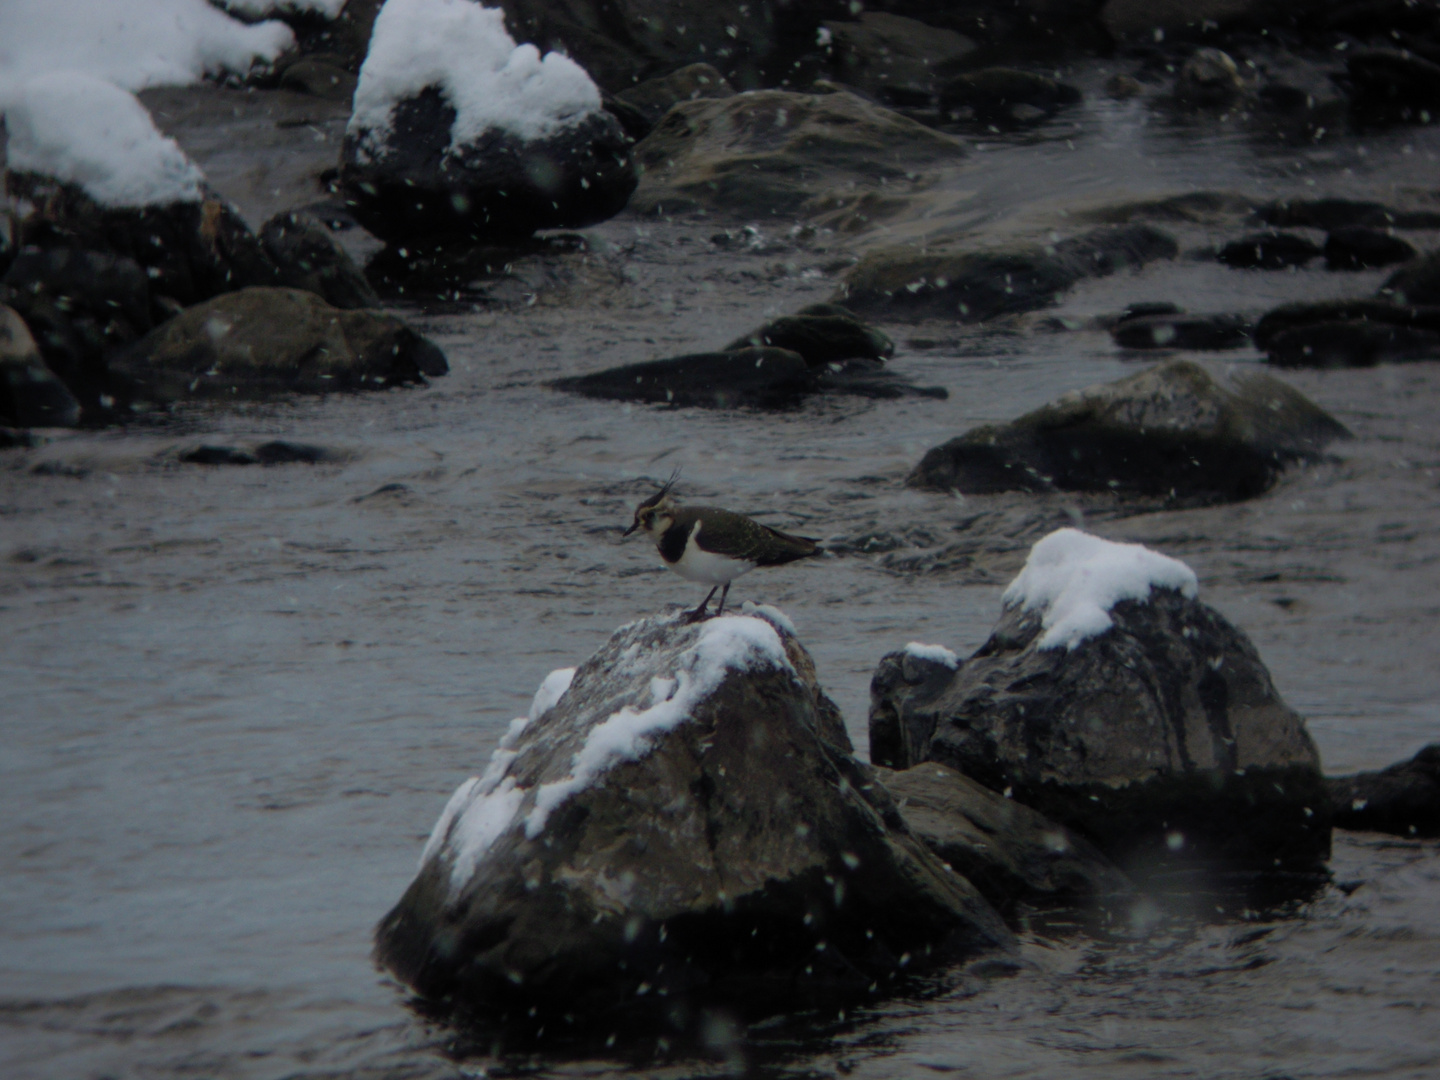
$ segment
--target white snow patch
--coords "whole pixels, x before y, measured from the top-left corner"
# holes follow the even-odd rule
[[[771,666],[793,671],[776,630],[759,618],[741,616],[713,619],[702,625],[697,642],[677,657],[677,666],[671,677],[651,680],[651,706],[640,711],[628,705],[591,729],[581,749],[573,756],[570,776],[540,786],[526,824],[526,837],[533,839],[542,832],[550,814],[574,794],[586,788],[619,762],[640,760],[652,748],[654,737],[674,729],[689,718],[694,708],[720,685],[728,672]]]
[[[222,0],[223,6],[228,10],[253,18],[279,13],[298,13],[317,14],[326,19],[332,20],[338,17],[347,0]]]
[[[573,680],[576,670],[572,667],[553,670],[543,680],[532,701],[528,715],[528,720],[533,721],[539,718],[552,708],[569,688]]]
[[[364,147],[374,154],[384,142],[396,104],[434,86],[457,112],[451,131],[451,147],[466,143],[495,127],[529,141],[552,134],[602,109],[600,92],[581,66],[554,51],[543,56],[533,45],[517,46],[506,30],[503,12],[469,0],[387,0],[376,19],[367,57],[361,69],[348,131],[365,139]]]
[[[1021,606],[1026,611],[1043,610],[1042,625],[1045,631],[1038,643],[1039,649],[1074,648],[1084,641],[1107,631],[1113,624],[1108,612],[1120,600],[1147,600],[1153,588],[1170,588],[1194,599],[1199,589],[1195,573],[1183,563],[1137,544],[1113,542],[1066,527],[1049,534],[1033,546],[1024,568],[1003,594],[1002,603],[1007,607]]]
[[[247,26],[203,0],[0,0],[0,108],[11,91],[33,77],[68,70],[82,73],[133,91],[160,85],[187,85],[207,76],[231,72],[243,74],[256,62],[271,63],[294,44],[294,35],[282,22],[269,21]]]
[[[907,655],[920,659],[940,663],[952,669],[957,669],[959,665],[959,659],[956,653],[940,645],[926,644],[912,641],[905,646],[903,650]]]
[[[749,615],[763,619],[778,629],[794,637],[799,637],[794,624],[781,609],[772,605],[760,604],[747,600],[742,603],[741,609],[744,614]]]
[[[8,136],[8,164],[11,169],[37,172],[79,185],[100,204],[113,207],[134,207],[201,200],[204,176],[174,141],[158,132],[146,110],[133,95],[101,79],[67,70],[28,80],[10,99],[4,113]]]

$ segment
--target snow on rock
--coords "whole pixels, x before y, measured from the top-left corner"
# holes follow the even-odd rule
[[[916,642],[909,642],[902,651],[908,656],[941,664],[953,670],[959,666],[959,660],[957,654],[943,646]]]
[[[697,643],[679,656],[674,676],[651,678],[651,706],[641,710],[627,705],[590,730],[580,751],[573,758],[570,776],[539,786],[534,806],[526,820],[526,838],[535,839],[543,830],[550,814],[575,793],[589,787],[616,763],[638,760],[650,749],[652,738],[676,727],[689,718],[694,707],[717,688],[729,670],[744,671],[760,663],[791,670],[783,645],[774,627],[763,619],[745,616],[715,619],[702,626]]]
[[[746,600],[742,603],[741,608],[742,613],[764,619],[777,629],[793,637],[799,636],[796,628],[791,619],[782,610],[775,606]]]
[[[1089,638],[1105,633],[1113,625],[1109,612],[1120,600],[1147,600],[1153,589],[1171,589],[1192,600],[1197,595],[1198,583],[1194,572],[1185,564],[1137,544],[1112,542],[1069,527],[1051,533],[1033,546],[1024,568],[1001,596],[1005,607],[1020,607],[1025,611],[1041,610],[1044,633],[1037,644],[1040,649],[1073,649]]]
[[[451,134],[453,147],[470,142],[488,129],[499,128],[529,142],[549,135],[601,110],[601,94],[584,69],[563,55],[554,52],[543,55],[532,45],[517,46],[505,28],[504,12],[469,0],[387,0],[375,21],[368,54],[361,70],[348,132],[364,136],[366,146],[377,153],[384,144],[396,106],[430,88],[438,88],[455,113]]]
[[[524,819],[526,838],[533,839],[542,832],[551,813],[573,795],[593,784],[616,763],[644,758],[657,736],[688,720],[694,707],[720,685],[727,673],[767,665],[793,671],[778,633],[769,623],[759,618],[728,617],[704,623],[693,646],[679,654],[670,675],[650,677],[648,707],[624,707],[590,729],[579,751],[572,758],[569,776],[531,788],[518,785],[507,771],[519,755],[515,745],[528,726],[554,707],[569,687],[576,668],[553,670],[537,691],[528,716],[513,720],[483,775],[465,780],[452,796],[433,829],[421,857],[422,866],[438,853],[449,852],[451,890],[459,890],[474,872],[479,861],[494,842],[510,828],[527,795],[534,791],[533,806]]]
[[[280,22],[268,21],[248,26],[201,0],[5,0],[0,3],[0,105],[11,91],[33,77],[67,70],[83,73],[133,91],[152,86],[193,84],[208,75],[247,72],[254,63],[271,63],[295,43],[293,32]],[[332,0],[308,0],[312,3],[326,3]]]
[[[11,170],[37,173],[79,186],[100,205],[107,207],[137,207],[201,201],[204,177],[174,140],[160,134],[147,111],[133,95],[100,78],[71,71],[61,71],[26,81],[11,97],[4,113],[8,135],[8,165]]]
[[[279,14],[312,14],[331,20],[338,17],[347,0],[222,0],[224,7],[228,10],[250,18],[255,18]]]

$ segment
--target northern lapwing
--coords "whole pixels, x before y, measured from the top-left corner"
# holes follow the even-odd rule
[[[820,554],[816,540],[787,534],[734,512],[714,507],[682,507],[669,495],[677,477],[673,475],[659,491],[636,508],[632,525],[623,532],[626,537],[640,529],[655,543],[665,565],[686,580],[713,586],[697,609],[687,614],[687,621],[701,620],[717,589],[723,589],[716,615],[722,614],[731,581],[758,567],[777,566]]]

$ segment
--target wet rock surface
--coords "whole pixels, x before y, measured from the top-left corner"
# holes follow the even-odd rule
[[[758,618],[729,616],[689,625],[669,616],[642,620],[621,629],[579,669],[557,702],[531,719],[494,759],[486,776],[463,785],[438,823],[418,877],[377,930],[377,955],[385,966],[423,994],[522,1020],[529,1010],[611,1030],[635,1021],[692,1029],[711,1008],[742,1017],[867,994],[911,966],[1010,945],[1003,923],[972,886],[942,865],[910,831],[873,773],[827,736],[817,711],[821,690],[801,673],[812,669],[796,638]]]
[[[1121,600],[1110,610],[1111,628],[1072,647],[1041,648],[1041,613],[1008,606],[988,641],[939,683],[922,672],[914,685],[892,658],[882,663],[872,687],[872,710],[904,733],[887,740],[894,766],[904,768],[930,760],[942,763],[1086,835],[1123,867],[1141,875],[1186,862],[1240,870],[1314,872],[1330,853],[1329,806],[1315,748],[1301,718],[1281,700],[1249,639],[1210,608],[1173,590],[1156,588],[1146,601]]]
[[[840,305],[822,304],[808,307],[793,315],[776,319],[737,339],[726,347],[726,351],[757,347],[787,349],[801,355],[809,366],[818,367],[834,362],[855,359],[884,360],[894,355],[895,345],[883,331],[868,325]]]
[[[1396,304],[1386,299],[1360,300],[1285,305],[1266,314],[1257,324],[1254,334],[1256,345],[1266,351],[1270,362],[1276,366],[1329,368],[1368,367],[1381,363],[1423,360],[1440,356],[1440,306]]]
[[[1363,226],[1349,226],[1336,229],[1327,236],[1324,251],[1327,267],[1333,270],[1358,270],[1407,262],[1415,258],[1418,253],[1412,244],[1390,232]]]
[[[884,250],[865,257],[848,275],[836,299],[861,316],[908,320],[949,317],[961,322],[981,321],[1005,314],[1033,310],[1053,305],[1059,295],[1085,278],[1105,276],[1126,269],[1137,269],[1155,260],[1172,258],[1179,252],[1174,240],[1164,232],[1147,225],[1106,226],[1044,248],[948,254],[918,254],[904,250]]]
[[[1412,758],[1378,771],[1327,778],[1336,828],[1382,832],[1408,837],[1440,837],[1440,744],[1432,744],[1422,749]]]
[[[1003,796],[951,768],[931,761],[899,771],[877,769],[877,777],[894,799],[908,826],[940,859],[969,881],[1001,912],[1013,912],[1018,904],[1117,904],[1131,897],[1135,889],[1126,876],[1089,841],[1009,797]],[[880,672],[889,664],[904,664],[903,653],[882,658]],[[874,686],[890,685],[890,676],[877,672]]]
[[[595,111],[549,135],[527,140],[499,128],[490,127],[470,141],[451,145],[456,111],[435,88],[396,104],[388,131],[379,136],[365,128],[347,132],[342,149],[340,180],[346,203],[360,223],[381,239],[394,244],[466,245],[522,240],[540,229],[584,227],[608,219],[624,207],[638,181],[630,155],[631,141],[611,114]]]
[[[192,398],[226,400],[265,398],[291,393],[321,393],[379,388],[423,381],[425,376],[444,375],[449,368],[441,350],[392,316],[333,308],[311,292],[279,288],[248,288],[190,308],[165,323],[111,359],[110,370],[118,391],[135,403],[163,404]]]
[[[1110,330],[1116,344],[1126,349],[1141,350],[1170,349],[1174,350],[1215,351],[1242,348],[1250,342],[1250,323],[1244,317],[1230,315],[1202,315],[1176,312],[1138,315],[1123,319]]]
[[[972,493],[1004,491],[1096,490],[1164,498],[1189,504],[1250,498],[1266,489],[1289,463],[1315,460],[1327,444],[1348,434],[1342,425],[1288,385],[1261,373],[1233,369],[1218,378],[1191,361],[1173,361],[1109,384],[1074,393],[1001,427],[980,427],[929,451],[907,479],[907,485],[927,490]]]
[[[336,241],[330,228],[309,214],[283,213],[267,221],[260,231],[259,237],[266,252],[279,271],[279,283],[284,286],[313,292],[334,307],[350,309],[380,306],[380,300],[363,273],[343,247]]]
[[[976,50],[976,42],[955,30],[927,24],[916,19],[880,11],[866,11],[854,21],[827,20],[821,24],[821,33],[829,38],[823,47],[829,55],[828,73],[838,82],[853,86],[889,106],[929,106],[935,97],[938,77]]]
[[[736,90],[712,64],[696,63],[681,68],[666,75],[644,81],[615,95],[622,102],[637,111],[647,127],[638,137],[646,136],[674,105],[681,102],[702,99],[721,99],[734,96]]]
[[[640,214],[703,210],[742,220],[823,216],[852,206],[858,198],[885,185],[884,198],[903,201],[905,190],[915,184],[915,171],[956,164],[965,156],[962,142],[846,92],[806,94],[764,89],[721,100],[700,100],[678,104],[634,152],[645,173],[630,205]]]

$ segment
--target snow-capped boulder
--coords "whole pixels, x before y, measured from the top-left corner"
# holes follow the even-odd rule
[[[1250,640],[1197,598],[1197,579],[1187,565],[1149,550],[1063,528],[1036,543],[1022,572],[1004,593],[1002,620],[979,650],[944,673],[930,659],[908,671],[901,656],[883,660],[872,688],[872,716],[883,716],[892,729],[872,745],[872,758],[897,769],[935,760],[1085,835],[1132,874],[1178,864],[1247,870],[1311,872],[1329,855],[1330,805],[1316,750],[1301,718],[1282,701]]]
[[[605,220],[623,208],[637,181],[626,137],[614,117],[604,111],[599,90],[580,66],[556,52],[543,55],[532,45],[517,46],[505,28],[503,12],[469,0],[389,0],[377,16],[342,150],[341,184],[356,218],[375,235],[394,244],[468,244],[516,240],[545,228],[579,227]]]
[[[902,971],[967,952],[1008,947],[1010,938],[998,916],[963,878],[945,869],[910,832],[871,770],[851,756],[835,711],[814,681],[812,663],[783,620],[732,614],[694,624],[669,614],[622,626],[581,668],[549,678],[529,718],[515,721],[484,774],[461,784],[437,822],[412,885],[377,929],[377,956],[390,971],[428,998],[445,998],[494,1019],[589,1022],[655,1021],[687,1028],[710,1006],[749,1016],[872,991]]]
[[[276,283],[276,270],[238,213],[209,189],[202,174],[175,142],[157,131],[147,111],[133,95],[101,79],[68,71],[31,79],[5,105],[8,166],[6,185],[12,203],[20,207],[17,229],[19,245],[76,247],[131,258],[147,272],[152,293],[184,307],[236,287]]]
[[[1125,378],[1071,393],[1003,425],[978,427],[927,452],[906,482],[919,489],[980,494],[1004,491],[1112,491],[1127,496],[1156,497],[1183,504],[1200,504],[1248,499],[1268,489],[1287,465],[1318,459],[1329,442],[1349,436],[1344,426],[1294,388],[1262,372],[1233,367],[1218,378],[1196,363],[1176,360]]]
[[[424,381],[425,376],[445,374],[449,367],[440,349],[394,317],[366,310],[343,310],[332,307],[310,291],[255,287],[229,293],[184,310],[109,360],[114,395],[135,403],[161,404],[188,399],[253,400],[289,393],[318,393],[371,389]]]

